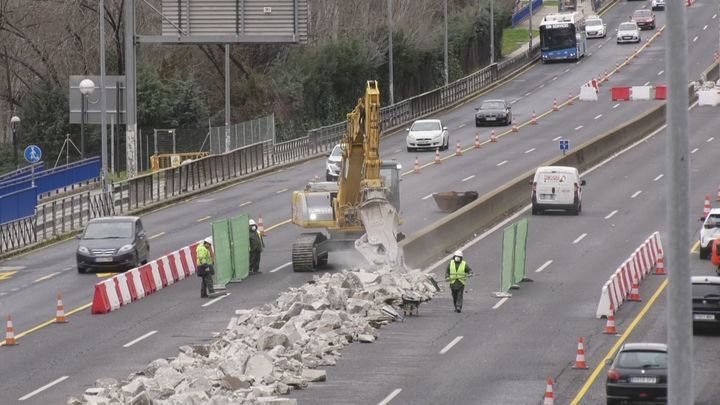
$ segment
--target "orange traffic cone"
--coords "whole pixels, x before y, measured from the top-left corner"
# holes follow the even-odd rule
[[[604,70],[603,77],[603,81],[607,82],[608,80],[609,82],[609,76],[607,70]]]
[[[494,143],[495,142],[497,142],[495,130],[493,128],[491,131],[490,141]]]
[[[620,66],[619,62],[616,62],[616,72],[620,72]]]
[[[555,98],[553,102],[553,105],[552,110],[555,111],[559,111],[559,109],[556,98]]]
[[[707,216],[710,214],[711,207],[710,198],[711,197],[706,195],[705,198],[704,202],[703,215],[703,219],[708,217]]]
[[[456,144],[455,156],[462,156],[463,154],[462,149],[461,149],[459,141],[457,141]]]
[[[263,218],[263,217],[261,213],[258,220],[258,231],[259,231],[261,236],[265,236],[265,230]]]
[[[443,162],[441,160],[440,158],[439,149],[436,149],[435,157],[434,162],[435,164],[439,164]]]
[[[716,201],[720,201],[720,186],[718,186],[718,190],[717,194]]]
[[[573,105],[573,96],[571,92],[568,93],[568,97],[567,104],[569,105]]]
[[[475,139],[474,148],[477,148],[475,149],[481,148],[480,139],[479,135],[476,135]]]
[[[583,337],[579,337],[578,344],[575,364],[574,369],[588,369],[585,358],[584,341]]]
[[[420,167],[418,159],[417,155],[415,160],[413,172],[416,173],[420,173]]]
[[[65,316],[64,305],[63,306],[62,296],[59,292],[57,295],[56,317],[55,323],[66,323],[68,322]]]
[[[532,113],[531,124],[533,125],[537,125],[537,120],[535,111],[533,109]]]
[[[639,294],[639,285],[637,280],[633,274],[633,281],[630,296],[628,300],[629,301],[633,301],[637,302],[641,301],[641,298]]]
[[[664,260],[664,253],[661,251],[659,251],[657,260],[656,267],[654,274],[657,275],[666,275]]]
[[[548,377],[547,381],[546,388],[543,405],[554,405],[553,383],[552,377]]]
[[[516,121],[513,117],[512,123],[513,122],[512,128],[512,132],[518,132],[519,130],[519,129],[516,123]]]
[[[12,320],[12,316],[8,315],[7,317],[6,336],[5,341],[5,345],[8,346],[17,345],[17,343],[15,339],[15,331]]]
[[[615,323],[614,310],[612,307],[609,316],[608,314],[607,321],[604,333],[607,334],[617,334],[616,324]]]

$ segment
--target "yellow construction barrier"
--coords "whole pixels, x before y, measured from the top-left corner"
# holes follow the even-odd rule
[[[182,162],[189,159],[192,160],[199,159],[208,156],[209,152],[194,152],[190,153],[164,154],[155,154],[150,157],[151,169],[153,172],[167,168],[180,166]]]

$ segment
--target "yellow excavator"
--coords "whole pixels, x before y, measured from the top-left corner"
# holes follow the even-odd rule
[[[292,192],[292,223],[307,229],[318,229],[314,232],[302,233],[292,245],[292,263],[294,272],[312,271],[317,267],[328,263],[329,252],[347,250],[354,247],[370,263],[378,265],[402,265],[402,254],[397,244],[400,219],[398,215],[400,199],[399,190],[401,165],[393,161],[383,162],[380,157],[381,112],[380,94],[377,81],[368,81],[364,96],[360,98],[353,111],[347,114],[347,131],[341,142],[342,160],[338,182],[311,182],[301,191]]]

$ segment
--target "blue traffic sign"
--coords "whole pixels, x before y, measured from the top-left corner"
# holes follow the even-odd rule
[[[559,142],[559,146],[561,151],[568,151],[569,149],[569,140],[563,139],[562,138]]]
[[[29,162],[30,163],[36,163],[40,161],[42,157],[42,153],[40,148],[38,146],[34,145],[30,145],[25,148],[24,153],[25,160]]]

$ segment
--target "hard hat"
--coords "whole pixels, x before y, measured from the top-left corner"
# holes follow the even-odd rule
[[[204,243],[212,244],[212,236],[210,236],[204,239]]]
[[[249,225],[252,226],[252,225],[256,225],[256,222],[252,219],[249,220]]]
[[[456,250],[453,255],[453,256],[462,257],[463,257],[463,254],[461,250]]]

